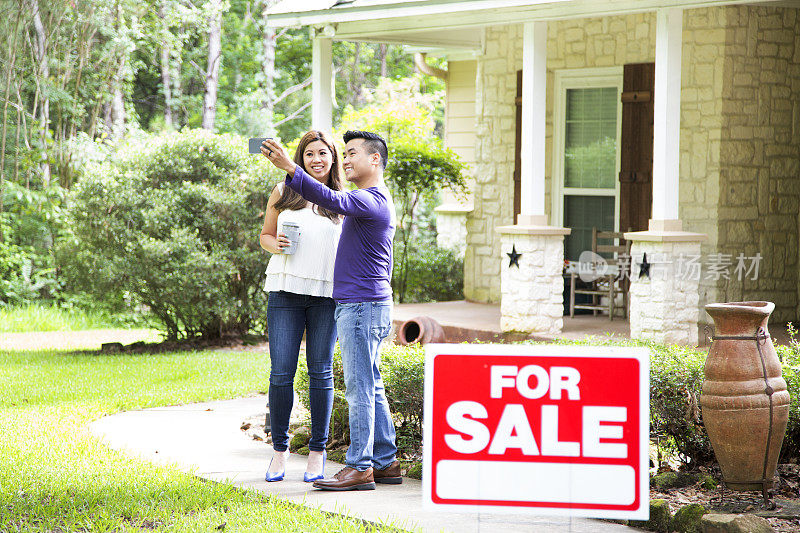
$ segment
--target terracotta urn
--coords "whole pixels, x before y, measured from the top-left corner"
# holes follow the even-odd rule
[[[779,360],[767,328],[768,319],[775,306],[773,302],[753,301],[710,304],[704,307],[715,323],[715,332],[705,365],[705,379],[700,400],[704,424],[721,469],[726,488],[743,491],[756,490],[765,492],[771,488],[788,420],[790,398]]]

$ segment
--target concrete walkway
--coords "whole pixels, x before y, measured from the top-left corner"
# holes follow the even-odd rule
[[[485,532],[619,532],[636,530],[621,525],[587,519],[504,514],[467,514],[430,512],[422,509],[421,482],[405,477],[402,485],[378,485],[377,491],[333,492],[318,491],[302,481],[306,458],[292,453],[284,482],[265,483],[264,476],[271,447],[265,443],[249,439],[240,428],[243,421],[256,415],[266,415],[266,396],[126,412],[102,418],[92,423],[90,429],[112,448],[123,450],[150,461],[176,465],[183,470],[211,480],[229,482],[236,486],[276,495],[280,498],[326,511],[358,517],[377,523],[391,524],[406,529],[429,532],[450,531],[460,533]],[[334,475],[342,466],[328,461],[326,476]]]

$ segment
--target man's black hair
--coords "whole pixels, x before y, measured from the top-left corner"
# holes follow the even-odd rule
[[[385,169],[388,159],[388,149],[385,140],[377,134],[368,131],[348,130],[343,136],[345,144],[354,139],[364,139],[364,144],[368,154],[376,153],[380,154],[382,169]]]

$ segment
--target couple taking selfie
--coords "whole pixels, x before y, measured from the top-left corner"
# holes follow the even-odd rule
[[[287,173],[285,181],[276,185],[269,198],[260,239],[261,247],[273,253],[267,268],[265,290],[269,292],[267,316],[271,365],[269,405],[274,453],[265,476],[267,481],[283,481],[289,454],[288,426],[293,402],[293,385],[302,337],[305,330],[311,418],[311,436],[304,480],[323,490],[372,490],[376,483],[402,483],[395,441],[395,432],[379,369],[380,362],[379,345],[390,333],[392,302],[391,278],[395,224],[395,207],[383,177],[388,155],[386,143],[378,134],[361,131],[346,131],[342,159],[331,137],[317,130],[303,135],[292,161],[283,147],[272,139],[263,140],[260,151],[273,165]],[[325,455],[333,398],[332,358],[337,337],[340,344],[348,405],[351,443],[346,455],[346,466],[332,478],[324,479]],[[346,179],[358,188],[348,192],[343,191],[342,170]]]

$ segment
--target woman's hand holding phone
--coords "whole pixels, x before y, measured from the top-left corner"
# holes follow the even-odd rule
[[[267,138],[262,142],[261,149],[261,153],[276,167],[290,174],[294,174],[296,168],[296,164],[290,158],[283,147],[273,139]]]

